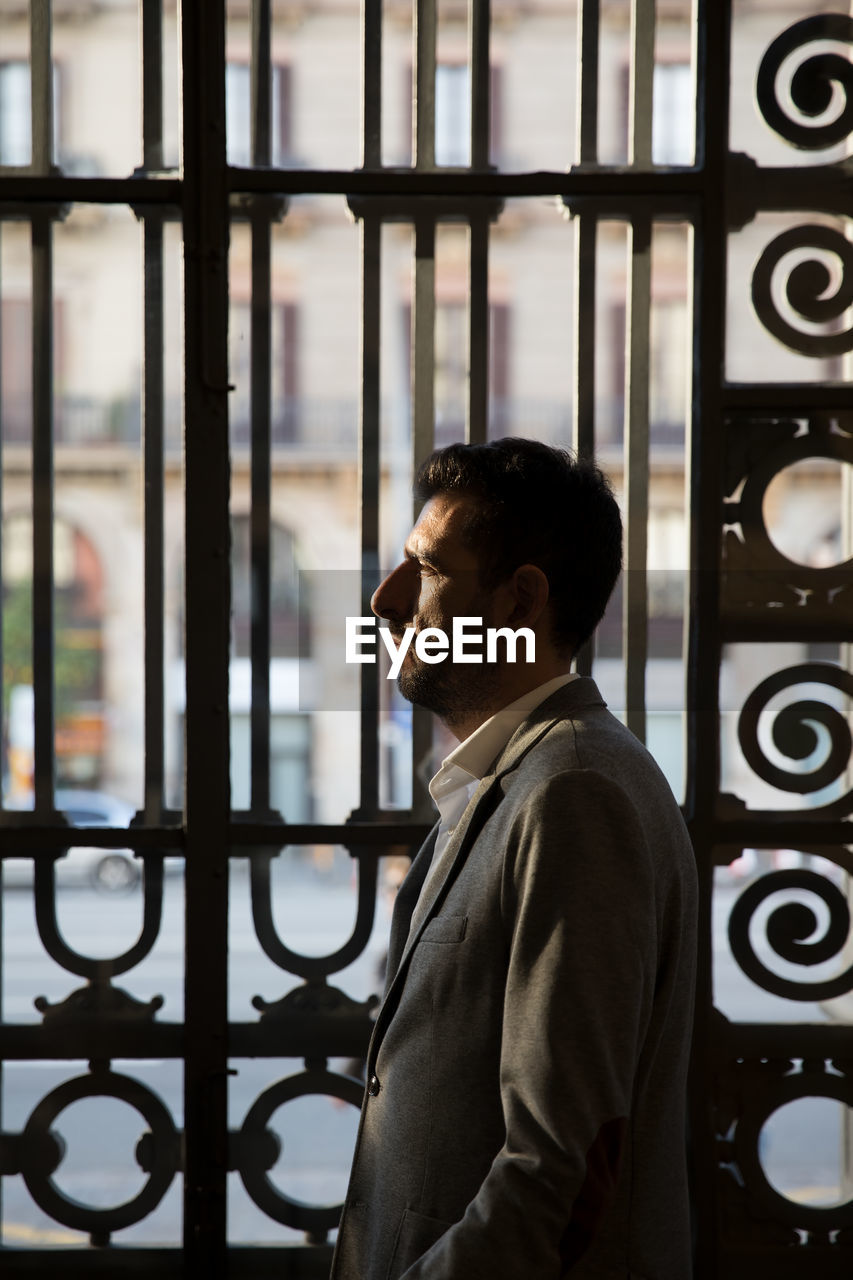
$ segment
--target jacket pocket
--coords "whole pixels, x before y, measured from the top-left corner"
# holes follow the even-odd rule
[[[421,936],[420,942],[435,943],[458,943],[464,939],[467,927],[468,917],[455,915],[438,915],[427,924]]]
[[[406,1270],[429,1250],[432,1246],[449,1228],[450,1224],[440,1220],[428,1217],[407,1209],[404,1213],[399,1226],[386,1280],[400,1280]]]

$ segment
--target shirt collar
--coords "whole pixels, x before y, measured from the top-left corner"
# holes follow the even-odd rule
[[[515,731],[538,705],[558,690],[577,678],[577,673],[569,673],[554,678],[538,686],[498,711],[475,730],[446,757],[432,782],[437,782],[443,770],[455,767],[462,769],[474,779],[479,780],[484,776],[489,767],[507,744]]]

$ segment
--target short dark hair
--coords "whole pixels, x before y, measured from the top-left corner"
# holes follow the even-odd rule
[[[529,439],[507,438],[483,444],[454,444],[434,452],[418,469],[414,487],[415,498],[423,502],[441,493],[469,495],[478,499],[463,530],[466,543],[479,557],[481,582],[490,590],[525,563],[535,564],[546,574],[549,585],[553,640],[558,649],[574,652],[588,639],[602,617],[622,566],[622,520],[610,482],[593,462],[573,457],[569,452]]]

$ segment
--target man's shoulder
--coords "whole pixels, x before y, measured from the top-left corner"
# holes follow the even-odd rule
[[[539,705],[517,729],[496,762],[496,772],[512,768],[537,768],[550,758],[561,769],[595,767],[599,757],[612,760],[614,754],[646,752],[640,743],[608,709],[595,682],[590,677],[579,677],[555,692]]]

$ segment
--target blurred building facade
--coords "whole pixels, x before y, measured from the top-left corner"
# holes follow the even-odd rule
[[[60,680],[58,763],[62,782],[97,785],[138,803],[142,787],[140,657],[144,630],[142,461],[143,283],[141,226],[127,207],[74,205],[58,214],[54,227],[55,501]],[[319,683],[300,691],[295,661],[310,654],[322,674],[339,662],[339,638],[298,612],[295,576],[358,569],[357,463],[359,314],[358,229],[342,197],[301,196],[282,206],[271,237],[272,509],[275,524],[272,659],[274,805],[295,819],[342,819],[357,800],[345,762],[354,756],[353,733]],[[682,625],[687,526],[684,460],[690,410],[690,233],[685,223],[655,223],[652,246],[649,378],[652,484],[648,536],[651,599],[649,736],[677,791],[682,780]],[[489,431],[569,444],[572,437],[573,230],[568,213],[553,201],[528,200],[495,208],[489,246]],[[139,17],[135,0],[70,1],[53,6],[53,121],[55,162],[69,175],[128,175],[140,166]],[[359,4],[319,0],[272,6],[271,159],[275,165],[347,168],[359,164]],[[491,163],[506,170],[563,169],[576,162],[577,14],[573,3],[496,1],[491,46]],[[234,806],[248,807],[248,655],[252,269],[250,229],[235,208],[230,260],[234,589],[232,704]],[[31,296],[28,227],[5,222],[2,237],[2,388],[4,564],[7,600],[26,591],[31,472]],[[181,231],[166,219],[163,300],[165,383],[165,625],[168,797],[179,803],[182,761]],[[402,223],[383,232],[382,303],[383,560],[393,564],[410,516],[407,492],[411,434],[412,225]],[[622,490],[628,252],[626,223],[603,222],[599,229],[594,422],[599,458]],[[465,435],[469,231],[450,222],[439,225],[435,266],[435,432],[439,444]],[[817,381],[841,376],[840,358],[811,359],[785,351],[758,323],[745,287],[760,246],[786,225],[780,214],[731,237],[731,294],[728,377],[795,376]],[[670,1],[658,7],[652,154],[658,164],[692,164],[694,124],[691,7]],[[794,557],[815,565],[840,558],[842,499],[838,465],[828,462],[790,470],[773,484],[771,524]],[[768,162],[780,149],[751,102],[757,65],[770,40],[802,6],[776,0],[739,4],[733,42],[732,147]],[[469,164],[468,5],[439,5],[436,85],[436,161],[448,166]],[[3,0],[0,64],[0,165],[27,166],[31,157],[27,5]],[[385,5],[382,161],[403,167],[412,161],[412,5]],[[599,84],[599,158],[613,165],[628,160],[629,4],[603,4]],[[229,160],[239,166],[251,158],[249,6],[229,6],[226,88]],[[164,6],[163,165],[180,164],[177,11]],[[599,676],[619,706],[620,624],[614,614],[601,636]],[[725,664],[735,706],[744,660]],[[390,768],[386,789],[390,803],[403,803]],[[7,663],[28,642],[7,636]],[[6,681],[26,685],[26,660]],[[18,755],[11,785],[26,785]]]

